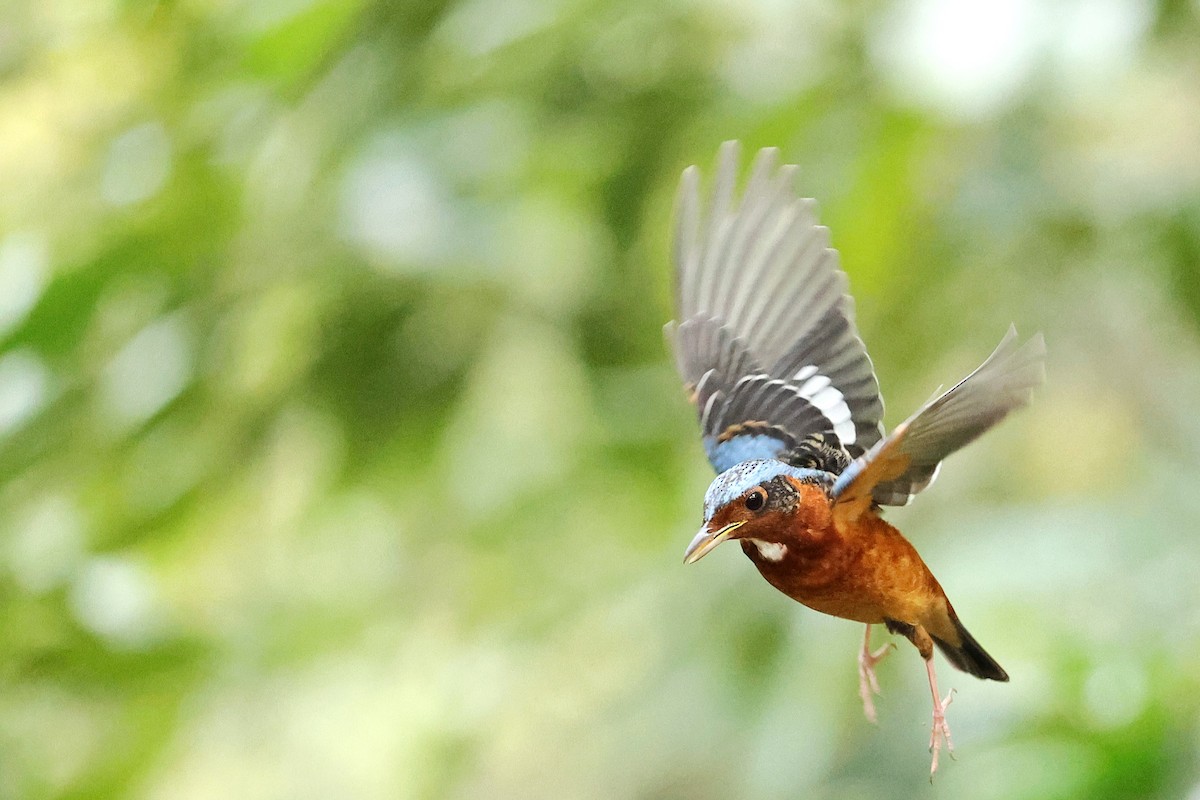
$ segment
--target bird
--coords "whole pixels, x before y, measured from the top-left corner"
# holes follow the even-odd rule
[[[942,747],[954,755],[946,711],[954,694],[940,695],[933,659],[935,647],[952,666],[977,678],[1008,682],[1008,674],[965,628],[947,595],[913,545],[883,517],[884,506],[904,506],[934,482],[944,459],[1032,400],[1033,391],[1045,381],[1045,341],[1039,332],[1020,345],[1014,325],[980,367],[945,392],[940,391],[885,436],[881,393],[872,363],[855,324],[854,305],[827,228],[818,224],[814,200],[796,194],[797,166],[780,165],[777,148],[759,150],[740,196],[736,190],[741,146],[733,140],[720,146],[710,199],[705,202],[696,165],[683,171],[677,195],[673,239],[676,318],[664,328],[686,391],[698,414],[704,450],[717,474],[704,495],[703,526],[685,550],[685,564],[695,563],[726,541],[737,541],[765,580],[786,595],[815,611],[866,624],[858,659],[859,693],[867,720],[877,721],[873,698],[880,690],[875,668],[895,645],[871,649],[872,625],[909,640],[924,661],[932,700],[930,780],[937,771]]]

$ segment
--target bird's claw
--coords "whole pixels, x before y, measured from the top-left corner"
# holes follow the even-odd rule
[[[951,704],[956,690],[951,689],[945,699],[934,704],[930,746],[932,757],[930,776],[931,783],[938,767],[941,744],[944,739],[948,755],[954,760],[954,750],[950,730],[945,718],[945,709]]]
[[[864,714],[869,722],[877,724],[877,715],[872,694],[882,694],[874,668],[895,647],[895,643],[889,643],[872,652],[870,648],[868,629],[858,660],[860,684],[859,689],[860,697],[863,703]]]

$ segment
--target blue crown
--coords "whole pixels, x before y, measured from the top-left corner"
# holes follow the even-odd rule
[[[795,467],[774,459],[756,459],[743,462],[723,472],[715,478],[706,492],[704,504],[704,519],[707,524],[719,508],[731,502],[755,486],[760,485],[778,476],[785,475],[809,482],[831,485],[836,476],[826,471]]]

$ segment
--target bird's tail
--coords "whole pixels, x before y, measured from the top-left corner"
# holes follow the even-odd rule
[[[935,636],[934,641],[947,660],[956,668],[979,678],[1007,682],[1009,677],[1005,670],[981,646],[962,624],[951,608],[950,618],[961,643],[957,646]]]

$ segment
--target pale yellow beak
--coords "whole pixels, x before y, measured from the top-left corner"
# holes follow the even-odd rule
[[[710,532],[706,527],[701,530],[692,541],[685,552],[684,563],[691,564],[701,559],[729,537],[733,531],[745,524],[745,520],[741,520],[726,525],[715,532]]]

